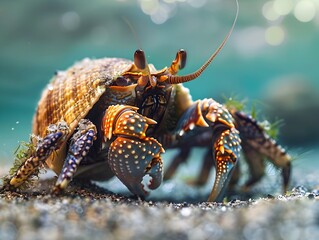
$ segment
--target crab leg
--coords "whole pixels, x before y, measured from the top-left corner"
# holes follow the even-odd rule
[[[53,190],[54,193],[58,193],[65,189],[69,183],[72,179],[81,161],[88,153],[90,149],[93,144],[93,142],[96,138],[97,131],[94,124],[88,120],[82,119],[79,123],[79,127],[76,133],[72,137],[67,156],[66,158],[60,174]]]
[[[109,146],[108,159],[109,165],[113,172],[132,193],[141,197],[145,197],[148,193],[142,182],[144,176],[149,175],[151,179],[147,186],[150,189],[155,189],[162,183],[162,161],[160,155],[164,150],[161,145],[156,139],[146,136],[146,131],[150,123],[151,124],[155,124],[156,122],[138,113],[136,107],[120,105],[109,106],[103,120],[103,127],[105,139],[105,144],[107,144],[108,140],[113,140]]]
[[[252,117],[242,112],[238,111],[231,111],[236,123],[236,126],[240,133],[240,136],[242,140],[243,150],[251,172],[251,176],[245,185],[246,190],[261,178],[264,172],[264,158],[266,158],[270,161],[277,167],[282,169],[283,185],[283,192],[285,193],[287,189],[289,183],[291,170],[291,158],[281,146],[277,144],[277,142],[268,135],[265,132]]]
[[[23,164],[12,178],[9,183],[12,187],[17,187],[23,183],[52,153],[54,151],[59,149],[61,145],[65,140],[66,136],[68,135],[69,129],[65,122],[61,122],[56,125],[50,125],[48,128],[48,134],[44,138],[39,140],[36,147],[35,156],[32,156],[23,163]]]
[[[199,186],[203,185],[207,182],[210,172],[214,165],[214,161],[212,161],[212,157],[213,157],[211,148],[205,153],[204,157],[203,162],[200,172],[200,173],[198,176],[198,177],[195,182],[196,185]]]
[[[242,151],[248,164],[249,171],[250,175],[248,179],[242,188],[244,192],[250,191],[248,190],[263,177],[265,173],[265,165],[264,156],[257,151],[251,146],[245,142],[244,138],[242,141]]]
[[[211,99],[204,99],[196,102],[188,108],[179,121],[176,131],[181,138],[185,134],[187,137],[188,132],[192,130],[196,127],[212,127],[213,145],[213,153],[212,155],[215,161],[216,173],[215,182],[211,193],[207,201],[218,201],[222,200],[223,195],[231,177],[234,168],[239,158],[239,153],[241,149],[240,144],[239,134],[234,125],[232,116],[225,107]]]
[[[189,157],[191,150],[191,148],[187,146],[188,147],[182,148],[181,148],[179,152],[173,157],[173,161],[166,171],[165,172],[164,177],[164,181],[171,179],[172,177],[175,173],[180,164],[181,164],[187,161],[188,156]]]
[[[191,146],[181,147],[179,152],[174,156],[171,165],[165,170],[164,179],[165,181],[171,179],[176,172],[176,171],[181,164],[186,162],[189,156],[192,149],[192,147],[197,146],[195,141],[191,142],[195,145]],[[211,170],[214,165],[214,161],[212,161],[212,157],[213,157],[211,148],[205,153],[203,160],[203,163],[201,169],[197,179],[193,181],[190,181],[190,183],[196,185],[196,186],[200,186],[204,185],[207,181]],[[210,141],[206,143],[208,144],[211,142],[211,138]],[[185,144],[182,145],[185,146]]]

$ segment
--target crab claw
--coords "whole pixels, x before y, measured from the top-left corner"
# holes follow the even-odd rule
[[[164,150],[159,142],[153,138],[134,139],[123,137],[117,137],[114,142],[110,145],[108,156],[109,165],[114,173],[120,180],[133,194],[141,197],[145,197],[149,194],[148,189],[156,189],[162,182],[163,175],[162,161],[160,155]],[[146,175],[150,176],[150,180],[146,187],[142,182]]]
[[[225,190],[227,187],[233,171],[239,158],[239,154],[241,149],[240,143],[239,132],[234,128],[233,128],[222,131],[218,138],[214,142],[214,156],[216,163],[216,176],[214,185],[210,195],[207,201],[221,201],[224,195]]]

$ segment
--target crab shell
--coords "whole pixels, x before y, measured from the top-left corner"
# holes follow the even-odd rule
[[[33,133],[38,136],[44,137],[50,124],[55,124],[64,120],[68,125],[69,129],[68,139],[72,136],[80,120],[83,119],[99,100],[106,90],[118,76],[132,68],[132,61],[118,58],[104,58],[95,60],[85,59],[77,63],[65,71],[57,73],[44,91],[38,105],[33,121]],[[50,156],[46,161],[46,165],[58,175],[61,171],[66,154],[67,140],[58,151]]]

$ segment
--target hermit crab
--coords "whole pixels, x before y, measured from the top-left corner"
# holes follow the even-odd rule
[[[177,75],[178,71],[186,66],[186,51],[180,50],[170,66],[157,71],[153,64],[148,64],[144,52],[138,49],[134,55],[134,61],[118,58],[84,59],[65,71],[56,74],[43,92],[33,119],[33,149],[25,160],[9,178],[6,184],[8,188],[17,188],[44,164],[59,176],[52,192],[59,193],[64,190],[72,179],[99,180],[108,180],[115,175],[134,195],[145,197],[149,193],[142,181],[147,174],[150,178],[147,188],[153,190],[160,186],[163,178],[163,164],[161,156],[165,149],[179,149],[180,151],[167,171],[165,178],[170,178],[179,164],[185,160],[193,147],[200,146],[208,149],[199,182],[204,183],[207,178],[207,170],[214,165],[216,169],[215,181],[208,201],[220,201],[229,182],[236,183],[238,174],[233,175],[242,150],[250,167],[251,176],[245,186],[250,187],[262,177],[264,172],[263,161],[265,157],[282,170],[284,190],[289,182],[291,165],[289,156],[264,130],[253,118],[233,107],[228,107],[210,99],[192,101],[189,91],[182,83],[194,80],[204,71],[222,49],[232,32],[238,15],[238,9],[231,29],[219,47],[201,67],[194,73],[182,76]]]

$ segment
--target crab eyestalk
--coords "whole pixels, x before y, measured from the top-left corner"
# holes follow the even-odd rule
[[[214,158],[216,162],[216,174],[214,186],[208,199],[208,201],[214,201],[218,202],[222,201],[224,194],[232,175],[232,173],[239,159],[239,153],[241,149],[240,144],[240,140],[238,131],[234,128],[225,130],[220,134],[218,139],[214,142]]]
[[[138,85],[141,86],[146,86],[148,82],[149,82],[152,87],[155,87],[157,83],[156,78],[155,78],[151,75],[150,71],[145,55],[144,51],[140,49],[139,49],[135,51],[134,56],[134,63],[136,67],[140,70],[142,74],[138,80]]]
[[[187,54],[185,50],[184,49],[180,49],[177,53],[175,59],[173,60],[171,65],[169,69],[167,70],[169,71],[171,75],[175,75],[179,72],[178,71],[184,68],[186,64]]]

